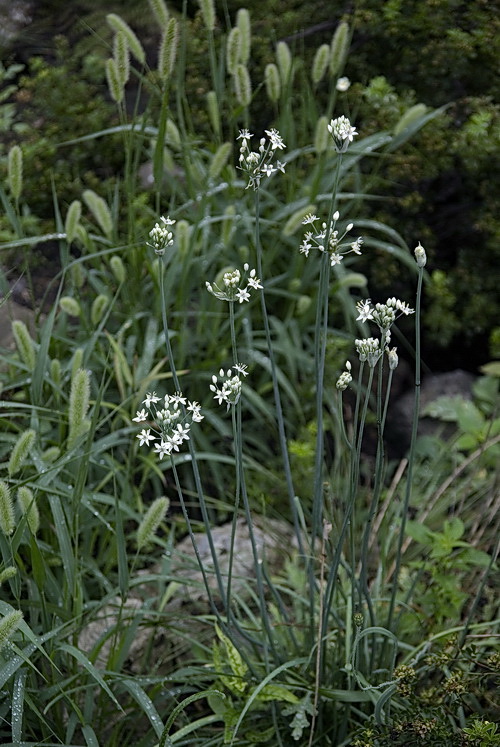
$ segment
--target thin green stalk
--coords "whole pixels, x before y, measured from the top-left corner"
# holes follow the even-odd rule
[[[411,499],[413,467],[415,460],[415,449],[417,437],[420,402],[421,368],[421,338],[420,328],[423,273],[423,267],[419,267],[416,300],[416,309],[415,334],[416,338],[415,349],[415,388],[412,431],[411,436],[405,497],[401,508],[401,524],[399,533],[392,587],[386,627],[390,631],[392,626],[402,560],[402,551],[409,504]]]
[[[293,521],[294,529],[298,544],[300,554],[304,555],[302,536],[296,502],[296,497],[291,470],[280,392],[276,370],[276,365],[265,298],[265,289],[261,288],[260,293],[261,309],[266,339],[267,350],[271,366],[271,371],[274,401],[275,405],[279,440],[283,463],[285,479]],[[263,278],[262,248],[260,237],[260,209],[259,192],[258,188],[255,192],[255,237],[257,272],[258,278]]]
[[[226,603],[226,595],[211,531],[211,526],[206,505],[195,451],[192,440],[190,438],[187,442],[191,460],[191,464],[202,517],[213,563],[220,595],[222,600]],[[170,367],[175,390],[180,392],[181,388],[176,370],[171,344],[166,309],[166,303],[164,283],[164,265],[160,259],[160,270],[159,274],[161,294],[162,317],[164,334],[167,355]],[[186,518],[191,539],[193,538],[189,517],[186,512]],[[211,599],[211,593],[207,584],[206,589]],[[196,553],[196,547],[193,541],[193,545]]]

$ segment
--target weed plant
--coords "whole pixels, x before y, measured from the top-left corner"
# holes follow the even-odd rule
[[[224,36],[211,1],[199,4],[210,72],[204,133],[198,131],[185,85],[188,61],[184,17],[171,16],[162,0],[150,1],[162,33],[156,69],[149,69],[140,39],[117,14],[107,15],[115,40],[105,71],[121,122],[111,131],[92,131],[77,141],[120,136],[123,144],[123,173],[112,194],[88,187],[68,204],[54,192],[54,230],[49,234],[24,237],[23,149],[12,147],[2,202],[16,238],[3,246],[20,252],[29,281],[31,246],[48,240],[58,242],[61,270],[53,282],[54,304],[35,315],[33,326],[12,322],[14,349],[3,351],[0,507],[0,613],[0,736],[4,745],[279,745],[498,744],[491,693],[498,666],[498,620],[492,580],[498,548],[498,382],[494,375],[481,380],[475,404],[440,402],[432,414],[459,423],[460,437],[449,443],[417,439],[421,361],[420,314],[427,259],[419,242],[413,253],[394,228],[363,218],[372,166],[440,113],[414,112],[397,131],[364,135],[337,106],[337,93],[350,85],[343,75],[350,29],[342,23],[309,75],[281,41],[261,83],[250,79],[252,27],[245,9]],[[398,465],[387,460],[383,437],[399,347],[414,354],[415,403],[409,455]],[[396,259],[415,282],[415,298],[372,303],[356,261],[374,249]],[[254,89],[262,88],[269,100],[268,124],[252,135]],[[142,113],[126,106],[125,89],[133,77],[149,100]],[[329,74],[330,92],[325,110],[316,111],[313,85]],[[149,195],[139,188],[138,167],[148,156],[153,188]],[[374,455],[367,456],[365,434],[370,423],[376,428]]]

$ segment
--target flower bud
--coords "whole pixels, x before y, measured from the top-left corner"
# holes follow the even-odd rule
[[[414,251],[416,261],[419,268],[425,267],[427,260],[426,253],[424,249],[419,242],[417,246]]]

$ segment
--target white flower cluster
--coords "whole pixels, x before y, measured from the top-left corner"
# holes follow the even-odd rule
[[[238,168],[244,172],[248,179],[247,188],[251,187],[255,190],[259,188],[262,177],[265,176],[269,177],[278,170],[284,173],[285,165],[277,159],[275,167],[272,162],[275,152],[286,147],[278,131],[274,129],[264,131],[268,138],[261,137],[257,151],[252,151],[249,142],[253,135],[246,129],[240,131],[237,140],[241,140]]]
[[[398,317],[402,315],[409,315],[414,313],[414,309],[411,308],[404,302],[393,297],[388,299],[385,304],[377,303],[372,308],[370,300],[364,301],[359,301],[356,305],[358,313],[357,321],[367,321],[371,320],[375,322],[382,333],[387,332]]]
[[[218,299],[230,302],[238,301],[239,303],[248,302],[250,299],[250,290],[263,289],[260,279],[256,277],[256,269],[249,270],[249,266],[246,262],[243,267],[245,275],[243,277],[247,284],[240,288],[240,284],[242,277],[240,271],[237,269],[223,273],[223,285],[222,289],[215,283],[211,284],[207,280],[206,285],[207,290]]]
[[[154,446],[154,450],[158,455],[160,460],[174,451],[178,451],[181,444],[189,439],[189,434],[192,423],[199,422],[203,419],[201,412],[201,406],[196,402],[190,402],[178,392],[173,395],[165,395],[162,407],[156,405],[163,400],[153,392],[147,394],[143,402],[146,408],[138,411],[132,420],[139,423],[147,422],[150,427],[141,431],[137,436],[141,445],[149,446],[149,442],[157,441]]]
[[[346,369],[340,376],[336,384],[336,388],[341,391],[344,391],[352,380],[351,369],[351,364],[348,360],[345,365],[346,365]]]
[[[241,395],[242,383],[242,377],[247,376],[246,365],[236,363],[229,369],[225,371],[222,367],[219,372],[219,377],[212,375],[212,382],[209,389],[214,393],[214,399],[218,400],[218,404],[226,403],[228,411],[231,405],[236,405]],[[221,384],[220,389],[218,378],[221,377]]]
[[[161,256],[164,254],[166,247],[173,245],[173,232],[169,229],[177,222],[167,216],[168,217],[161,216],[160,218],[161,224],[157,222],[149,234],[151,242],[148,242],[148,246],[152,247],[157,255]]]
[[[374,367],[382,355],[382,351],[380,348],[380,341],[376,338],[366,338],[364,339],[359,339],[355,340],[355,345],[361,362],[367,361],[370,367]]]
[[[379,328],[382,339],[382,348],[379,341],[372,338],[365,340],[356,340],[356,347],[362,362],[368,360],[369,365],[373,366],[381,356],[383,347],[388,356],[389,366],[392,371],[398,366],[397,347],[389,349],[388,345],[391,339],[390,327],[399,316],[413,314],[414,310],[401,300],[391,297],[384,304],[378,303],[372,306],[370,300],[357,302],[356,306],[358,313],[357,321],[374,321]]]
[[[350,253],[361,254],[361,245],[364,241],[360,236],[354,241],[344,240],[346,236],[353,228],[353,224],[349,222],[344,231],[340,236],[336,226],[339,216],[339,212],[336,210],[328,232],[326,222],[322,222],[319,228],[316,222],[320,220],[315,214],[307,214],[302,221],[302,225],[311,225],[313,230],[305,232],[303,241],[298,250],[308,258],[311,248],[316,248],[323,252],[328,251],[330,258],[330,264],[333,266],[340,263],[345,255]],[[328,246],[326,249],[326,242],[328,242]]]
[[[344,116],[339,117],[331,120],[327,127],[328,131],[333,138],[334,146],[338,153],[343,153],[347,150],[349,143],[353,141],[353,137],[358,134],[355,128],[351,124],[348,118]]]

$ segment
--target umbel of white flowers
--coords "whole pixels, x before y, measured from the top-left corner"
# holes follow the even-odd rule
[[[160,460],[174,451],[178,451],[181,444],[190,438],[189,434],[192,423],[200,422],[203,418],[201,414],[201,406],[196,402],[189,402],[179,391],[172,395],[164,395],[162,407],[157,404],[163,400],[153,392],[147,394],[143,402],[146,407],[137,412],[132,421],[139,423],[147,423],[150,427],[142,430],[137,436],[140,446],[144,445],[149,446],[149,442],[155,442],[154,449]]]
[[[219,372],[219,377],[221,380],[220,388],[218,377],[215,375],[212,376],[212,382],[209,389],[214,393],[214,399],[218,400],[219,405],[225,403],[228,411],[231,405],[236,405],[240,398],[242,387],[242,377],[247,376],[246,365],[235,363],[231,368],[225,371],[222,367]]]
[[[335,148],[338,153],[344,153],[347,149],[355,136],[358,134],[355,128],[351,124],[348,118],[344,116],[339,117],[331,120],[327,127],[328,131],[332,137]]]
[[[346,239],[347,234],[352,230],[354,224],[349,222],[340,236],[336,226],[340,216],[338,210],[333,214],[329,229],[325,221],[318,225],[319,218],[315,215],[310,213],[305,215],[302,221],[302,225],[310,225],[312,229],[305,232],[302,243],[298,250],[308,258],[311,249],[317,249],[321,252],[325,252],[329,253],[331,267],[340,263],[345,255],[351,253],[361,255],[361,246],[363,242],[362,236],[353,241]]]
[[[148,242],[148,246],[152,247],[157,255],[161,256],[164,254],[166,247],[173,245],[173,233],[170,229],[176,222],[175,220],[161,216],[160,219],[160,223],[157,222],[149,234],[151,242]]]
[[[264,176],[269,177],[278,170],[284,173],[285,169],[285,164],[276,159],[276,165],[273,165],[273,160],[277,150],[285,149],[285,145],[277,129],[272,128],[271,130],[265,130],[266,137],[260,139],[258,148],[255,152],[250,149],[250,141],[253,136],[247,129],[240,130],[237,140],[241,140],[239,158],[239,164],[237,168],[241,170],[246,174],[248,181],[246,188],[252,187],[255,190],[259,188],[261,180]]]
[[[222,279],[222,288],[215,283],[206,282],[206,289],[213,295],[220,300],[231,302],[239,301],[239,303],[248,302],[250,299],[250,290],[263,289],[260,279],[256,277],[256,269],[249,269],[248,262],[243,265],[244,274],[243,278],[246,283],[244,286],[240,287],[242,276],[238,269],[225,272]]]

